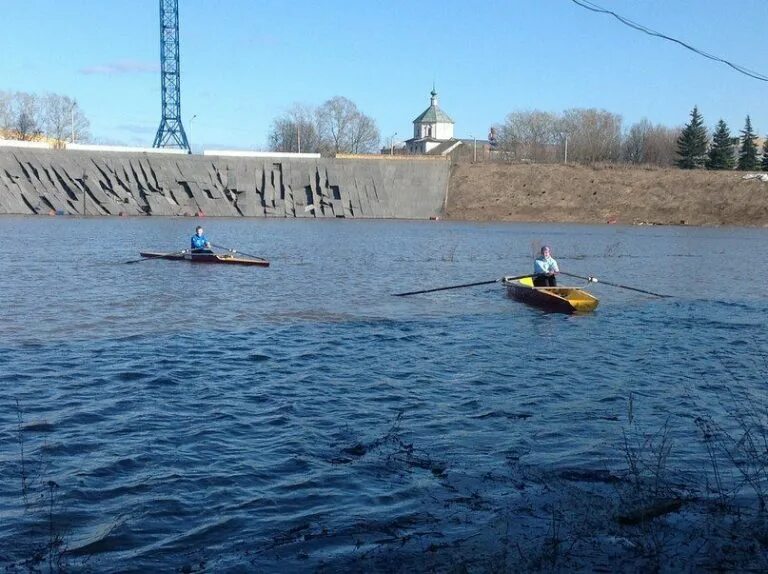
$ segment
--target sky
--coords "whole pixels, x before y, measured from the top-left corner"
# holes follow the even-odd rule
[[[335,96],[345,96],[377,122],[384,146],[412,137],[413,119],[427,108],[433,84],[441,107],[455,122],[455,137],[485,139],[491,125],[502,123],[509,113],[535,109],[556,113],[573,108],[599,108],[622,116],[625,128],[642,119],[672,127],[685,125],[695,104],[710,129],[722,118],[736,135],[749,114],[758,136],[768,133],[768,82],[753,79],[672,43],[631,29],[610,16],[591,12],[568,0],[391,0],[384,2],[332,0],[179,0],[182,120],[193,149],[266,149],[271,124],[295,103],[317,106]],[[161,119],[159,0],[0,0],[3,28],[0,38],[0,91],[51,92],[75,98],[91,123],[92,138],[100,143],[150,147]],[[761,74],[768,74],[765,46],[768,0],[591,0],[635,22]]]

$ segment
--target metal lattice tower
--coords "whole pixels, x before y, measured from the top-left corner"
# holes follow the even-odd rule
[[[153,148],[175,148],[184,149],[191,153],[188,140],[181,119],[180,86],[179,26],[178,9],[178,0],[160,0],[161,77],[162,103],[162,119],[153,144]]]

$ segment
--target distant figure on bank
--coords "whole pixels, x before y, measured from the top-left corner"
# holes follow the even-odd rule
[[[197,226],[195,233],[191,238],[191,249],[192,253],[211,253],[211,245],[206,238],[203,233],[203,229],[201,226]]]
[[[533,284],[538,287],[557,286],[556,275],[559,271],[558,265],[555,259],[551,255],[551,250],[549,246],[542,246],[540,255],[534,260],[534,271],[537,275],[533,279]]]

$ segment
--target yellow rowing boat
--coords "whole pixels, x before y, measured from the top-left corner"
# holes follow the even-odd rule
[[[502,282],[507,288],[508,296],[531,305],[551,311],[564,313],[589,312],[594,311],[599,303],[598,299],[583,289],[565,286],[561,287],[535,287],[531,276],[519,279],[504,278]]]

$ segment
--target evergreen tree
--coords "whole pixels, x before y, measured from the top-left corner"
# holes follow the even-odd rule
[[[744,171],[755,170],[758,166],[758,157],[756,141],[756,136],[752,128],[750,117],[747,115],[744,129],[741,132],[741,144],[737,168]]]
[[[763,152],[762,161],[761,167],[763,171],[768,171],[768,137],[767,135],[765,139],[764,139],[762,151]]]
[[[679,159],[675,162],[680,168],[687,169],[693,169],[703,167],[707,157],[707,147],[708,143],[707,132],[702,118],[696,105],[690,114],[691,118],[690,122],[684,127],[677,141],[678,153]]]
[[[708,153],[708,158],[706,164],[707,169],[716,170],[729,170],[734,168],[735,164],[734,147],[729,130],[725,122],[721,119],[718,123],[712,139],[712,145]]]

